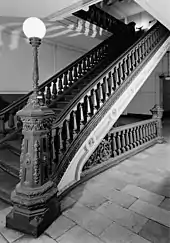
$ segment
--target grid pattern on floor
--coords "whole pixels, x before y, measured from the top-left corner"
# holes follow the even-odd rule
[[[158,144],[134,156],[120,164],[100,174],[74,189],[61,203],[63,214],[47,229],[43,235],[36,239],[14,231],[5,228],[5,216],[10,210],[10,208],[6,208],[0,211],[0,242],[3,243],[56,243],[83,243],[87,242],[94,243],[120,243],[124,242],[139,243],[170,243],[170,167],[169,158],[170,154],[169,143],[166,144]]]

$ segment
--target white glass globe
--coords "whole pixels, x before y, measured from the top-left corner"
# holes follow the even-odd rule
[[[46,27],[44,23],[39,19],[35,17],[31,17],[29,18],[28,18],[24,21],[23,26],[23,31],[27,38],[29,38],[36,37],[41,39],[45,36],[46,32]]]

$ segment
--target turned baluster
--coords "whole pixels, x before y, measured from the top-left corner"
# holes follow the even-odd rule
[[[63,74],[59,76],[58,87],[58,94],[62,94],[64,89],[63,86]]]
[[[100,108],[104,102],[103,88],[103,83],[100,83],[100,93],[99,91],[100,95],[99,94],[100,97]]]
[[[87,71],[87,69],[86,58],[84,59],[83,59],[82,63],[83,61],[82,66],[82,72],[84,75]]]
[[[148,127],[148,137],[150,141],[152,139],[151,130],[151,126],[149,122]]]
[[[97,96],[97,90],[94,89],[93,92],[93,114],[95,114],[96,113],[98,109]]]
[[[143,140],[145,144],[146,141],[146,133],[145,126],[144,124],[142,128],[143,132]]]
[[[119,86],[118,85],[118,80],[119,82],[118,75],[118,69],[116,65],[114,68],[113,76],[114,82],[114,90],[116,91]]]
[[[65,142],[66,148],[65,149],[66,151],[69,146],[71,141],[70,128],[70,124],[69,126],[70,122],[71,121],[67,120],[65,121],[65,125],[66,137]]]
[[[129,138],[130,144],[129,145],[130,149],[133,149],[134,145],[133,144],[133,133],[132,135],[133,128],[130,128],[129,131]]]
[[[61,127],[59,127],[57,133],[58,137],[57,141],[58,139],[58,144],[57,142],[58,146],[57,150],[58,148],[58,157],[60,162],[61,158],[63,155],[64,148],[63,144],[62,133],[63,128]]]
[[[87,59],[87,70],[91,69],[90,68],[90,56],[88,56]]]
[[[125,135],[126,147],[125,147],[128,152],[130,148],[129,134],[129,129],[128,129],[126,130],[125,131]]]
[[[137,142],[136,140],[137,146],[140,145],[140,139],[139,130],[139,126],[137,126],[136,129],[136,136]]]
[[[132,64],[131,53],[127,55],[127,76],[130,75],[133,69]]]
[[[116,157],[118,155],[117,148],[116,137],[116,133],[112,133],[112,141],[111,145],[112,149],[112,157]]]
[[[1,115],[0,118],[0,138],[4,136],[6,132],[5,129],[5,115]]]
[[[139,44],[138,54],[139,56],[139,62],[140,64],[143,58],[142,55],[142,47],[140,42]]]
[[[57,96],[57,89],[56,82],[58,80],[56,80],[54,81],[53,81],[52,94],[52,100],[55,100]]]
[[[123,58],[122,67],[123,75],[123,79],[124,81],[127,77],[127,63],[126,58],[127,57]]]
[[[142,133],[141,124],[139,127],[139,140],[140,146],[143,142],[142,141]]]
[[[135,67],[135,61],[134,54],[134,50],[131,51],[131,57],[130,55],[131,61],[131,71],[133,71]]]
[[[144,59],[145,55],[145,45],[143,40],[142,39],[141,45],[141,49],[142,61]]]
[[[85,122],[84,115],[84,107],[83,103],[80,103],[79,106],[80,122],[80,131],[83,129],[84,125],[84,120]]]
[[[8,126],[10,129],[14,129],[15,125],[14,116],[13,111],[10,111],[8,122]]]
[[[122,152],[121,149],[121,131],[120,131],[118,132],[117,133],[117,137],[116,135],[117,141],[117,150],[119,156]]]
[[[87,120],[88,122],[91,117],[91,109],[90,102],[90,98],[91,97],[87,96]]]
[[[64,74],[63,85],[64,90],[66,90],[67,89],[69,85],[68,84],[68,72],[67,70]]]
[[[76,110],[73,110],[72,114],[73,116],[73,140],[77,135],[78,128],[77,123],[77,117],[76,112],[77,114]]]
[[[105,88],[105,94],[106,98],[109,97],[110,93],[109,82],[109,78],[106,77],[102,80],[104,80]]]
[[[123,81],[123,76],[122,69],[121,65],[122,66],[120,62],[119,61],[117,72],[118,70],[118,82],[117,83],[119,87]]]
[[[126,152],[126,144],[125,135],[125,131],[124,129],[121,133],[121,147],[122,153]]]
[[[82,69],[82,60],[78,65],[78,75],[79,79],[83,74]]]
[[[73,83],[73,78],[72,71],[73,73],[73,68],[70,68],[69,73],[68,82],[70,87]]]
[[[51,95],[52,97],[51,92],[51,83],[47,85],[46,98],[46,105],[49,105],[51,102]]]
[[[139,62],[138,49],[138,47],[136,47],[135,50],[135,54],[136,66],[138,66]]]
[[[108,95],[112,94],[113,88],[114,87],[113,84],[112,72],[110,71],[108,74],[107,82],[108,84]]]
[[[95,51],[94,54],[94,63],[96,64],[98,62],[97,51]]]
[[[78,71],[77,73],[78,69],[77,71],[78,67],[78,65],[76,64],[73,68],[73,78],[74,82],[77,81],[78,77]]]

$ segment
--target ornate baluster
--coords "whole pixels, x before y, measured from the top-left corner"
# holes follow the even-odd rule
[[[103,89],[103,83],[100,83],[100,108],[104,102]]]
[[[129,145],[130,149],[133,149],[134,145],[133,144],[133,133],[132,135],[133,128],[130,128],[129,131],[129,138],[130,144]]]
[[[59,76],[58,87],[58,94],[62,94],[64,89],[63,86],[63,80],[62,82],[63,78],[63,75],[61,75]]]
[[[71,139],[70,132],[70,126],[69,125],[70,121],[68,120],[65,121],[66,131],[66,143],[65,141],[66,145],[66,149],[69,147]]]
[[[140,139],[139,130],[139,126],[137,126],[136,129],[136,137],[137,141],[136,142],[137,146],[140,145]]]
[[[120,131],[118,132],[117,133],[117,138],[116,136],[117,140],[117,150],[119,156],[122,152],[121,149],[121,131]]]
[[[90,118],[92,113],[91,112],[90,99],[89,95],[88,97],[87,95],[87,122]]]
[[[47,85],[46,98],[46,103],[48,106],[51,102],[51,83]]]
[[[77,135],[78,128],[77,123],[77,119],[76,112],[74,109],[72,115],[73,113],[73,140]]]
[[[84,75],[87,71],[86,58],[84,58],[83,61],[83,65],[82,66],[83,70],[82,71]]]
[[[74,72],[73,70],[73,76],[74,82],[77,81],[78,77],[78,73],[77,70],[78,72],[77,68],[78,70],[78,65],[75,65],[73,68]]]
[[[108,75],[107,81],[108,83],[109,91],[109,95],[112,94],[114,86],[113,81],[112,72],[110,71]]]
[[[126,58],[127,57],[123,58],[122,69],[123,75],[123,79],[124,81],[127,77],[127,63]]]
[[[119,88],[118,83],[118,74],[117,65],[116,67],[115,65],[113,74],[114,84],[114,91],[117,90],[118,86]]]
[[[56,80],[54,81],[53,81],[52,94],[52,100],[55,100],[57,96],[57,91],[56,82],[58,80]]]
[[[113,133],[112,136],[112,145],[111,143],[112,149],[112,157],[116,157],[118,155],[117,150],[116,136],[116,133]]]
[[[69,78],[68,79],[69,85],[70,87],[73,83],[73,75],[72,77],[73,68],[70,68],[69,73]]]
[[[95,114],[98,108],[97,97],[97,90],[94,89],[93,94],[93,102],[94,114]]]
[[[121,135],[121,142],[122,146],[121,147],[122,153],[126,152],[126,145],[125,134],[125,130],[122,130]]]
[[[87,59],[87,70],[91,69],[90,68],[90,56],[88,56]]]
[[[78,65],[78,77],[80,78],[82,75],[83,74],[82,69],[82,60]]]
[[[68,79],[67,74],[68,76],[68,72],[67,70],[64,74],[63,87],[65,91],[67,89],[69,85],[68,84]]]
[[[64,150],[63,141],[62,135],[63,127],[59,127],[57,132],[58,134],[58,157],[60,162],[61,160],[61,159],[63,155]]]
[[[81,131],[84,126],[84,120],[85,122],[84,116],[84,112],[83,105],[84,107],[83,103],[81,103],[79,104],[80,114],[80,129]]]
[[[125,147],[128,152],[130,150],[130,146],[129,135],[129,129],[127,129],[126,128],[125,133],[126,147]]]
[[[106,77],[104,78],[105,90],[105,94],[106,98],[109,97],[110,92],[109,89],[109,80],[107,79],[110,79]]]

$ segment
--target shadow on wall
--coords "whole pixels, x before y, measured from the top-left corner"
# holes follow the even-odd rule
[[[0,96],[0,110],[1,110],[8,106],[10,103],[5,100]]]

